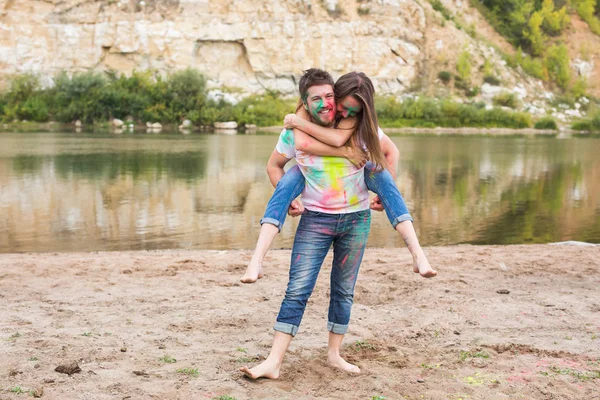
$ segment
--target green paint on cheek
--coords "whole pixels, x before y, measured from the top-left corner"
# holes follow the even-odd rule
[[[344,104],[344,108],[348,111],[347,112],[348,117],[355,116],[359,111],[360,113],[360,107],[358,106],[354,107],[349,105],[350,104]]]
[[[311,116],[312,114],[313,118],[317,119],[319,118],[318,114],[321,109],[324,108],[324,103],[322,99],[320,99],[318,103],[313,103],[311,107]]]

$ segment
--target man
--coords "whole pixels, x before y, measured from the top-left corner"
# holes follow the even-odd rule
[[[347,362],[340,356],[340,347],[348,326],[355,284],[370,228],[369,196],[364,177],[364,168],[359,168],[345,158],[316,156],[296,149],[293,132],[284,129],[268,164],[268,175],[275,185],[284,174],[283,167],[291,158],[295,158],[306,180],[302,198],[306,212],[302,215],[296,234],[292,253],[288,286],[274,328],[276,332],[270,354],[264,362],[252,368],[244,367],[239,369],[250,378],[278,378],[281,364],[291,340],[297,333],[308,299],[311,295],[324,258],[332,244],[334,255],[331,276],[330,301],[327,326],[329,331],[328,362],[333,366],[349,372],[361,372],[358,367]],[[336,108],[334,99],[333,78],[327,72],[317,69],[308,69],[300,79],[299,88],[304,107],[310,115],[312,121],[322,126],[334,126]]]

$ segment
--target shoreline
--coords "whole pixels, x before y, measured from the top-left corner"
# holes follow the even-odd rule
[[[485,128],[471,127],[449,128],[444,127],[428,128],[413,127],[391,128],[381,127],[387,134],[414,134],[461,135],[516,136],[522,135],[531,136],[552,136],[571,135],[594,136],[599,133],[586,131],[578,131],[568,128],[564,128],[557,130],[526,128],[519,129],[511,128]],[[54,122],[41,123],[29,122],[14,123],[5,124],[1,125],[5,131],[29,132],[48,132],[65,131],[69,132],[92,131],[125,133],[131,131],[127,129],[121,129],[117,130],[111,127],[109,123],[94,125],[85,125],[76,128],[73,124],[65,124]],[[254,134],[258,132],[280,133],[284,126],[274,126],[258,127],[247,132],[243,130],[224,130],[220,131],[210,127],[196,127],[182,131],[175,125],[166,124],[159,130],[148,128],[144,125],[135,125],[134,132],[157,132],[208,133],[239,134]]]
[[[598,287],[600,283],[600,246],[544,245],[465,245],[426,247],[425,252],[440,275],[426,280],[411,271],[411,257],[406,249],[368,248],[360,270],[349,331],[343,345],[343,355],[362,369],[361,375],[348,375],[328,367],[326,323],[331,257],[329,253],[300,328],[285,359],[280,380],[248,381],[239,371],[240,366],[258,364],[268,353],[273,335],[272,327],[286,287],[291,250],[271,250],[264,261],[264,278],[249,286],[238,282],[251,256],[251,250],[163,250],[74,253],[16,253],[0,255],[0,351],[0,397],[13,400],[24,397],[11,389],[43,391],[43,399],[125,398],[130,399],[213,399],[223,396],[241,399],[281,398],[299,400],[385,397],[419,399],[422,394],[431,399],[465,398],[478,399],[523,397],[536,398],[542,392],[557,398],[592,399],[600,388],[600,329]],[[75,361],[82,371],[69,376],[55,371],[56,366]]]

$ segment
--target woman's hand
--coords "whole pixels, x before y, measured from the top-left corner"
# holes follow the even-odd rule
[[[345,146],[346,158],[359,169],[364,167],[369,158],[368,159],[368,154],[362,147],[350,146]]]
[[[296,114],[287,114],[284,118],[284,128],[287,129],[292,129],[296,128],[293,123],[294,117],[296,117]]]
[[[288,215],[295,217],[302,215],[304,211],[304,207],[302,203],[297,200],[293,200],[290,205],[289,209],[288,210]]]

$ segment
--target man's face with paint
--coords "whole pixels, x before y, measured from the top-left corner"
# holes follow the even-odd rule
[[[362,111],[362,105],[353,95],[348,95],[338,102],[337,109],[338,115],[344,118],[355,116]]]
[[[323,85],[315,85],[308,88],[306,97],[304,100],[304,105],[314,122],[323,126],[329,126],[333,124],[335,120],[335,104],[333,87],[327,83]]]

